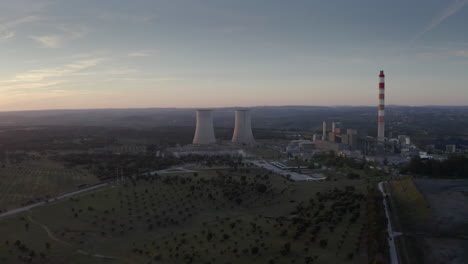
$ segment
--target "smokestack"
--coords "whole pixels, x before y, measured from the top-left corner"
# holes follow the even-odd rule
[[[215,144],[216,142],[214,132],[212,114],[212,110],[197,110],[196,113],[196,118],[197,118],[195,135],[193,140],[193,144],[201,145],[208,144]]]
[[[236,110],[235,113],[235,126],[233,135],[232,140],[233,143],[244,144],[254,144],[255,142],[252,132],[250,110]]]
[[[379,78],[379,97],[378,118],[378,132],[377,139],[382,142],[384,141],[385,133],[385,123],[384,119],[385,111],[385,83],[384,79],[385,79],[384,71],[380,71]]]
[[[326,121],[323,121],[323,131],[322,140],[326,140],[327,134],[327,125]]]
[[[336,123],[334,122],[332,122],[332,132],[335,133]]]

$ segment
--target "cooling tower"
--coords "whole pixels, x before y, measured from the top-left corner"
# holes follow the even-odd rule
[[[213,125],[212,110],[197,110],[196,118],[197,118],[195,135],[193,140],[193,144],[201,145],[206,144],[215,144],[216,142]]]
[[[244,144],[254,144],[255,142],[254,138],[252,133],[251,124],[250,110],[236,110],[235,113],[235,127],[232,140],[233,143]]]

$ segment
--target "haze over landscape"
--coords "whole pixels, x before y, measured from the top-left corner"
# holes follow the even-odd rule
[[[468,264],[468,73],[468,0],[296,0],[0,0],[0,264],[355,264]]]
[[[468,34],[464,34],[468,19],[468,9],[465,0],[447,1],[431,0],[425,1],[292,1],[180,1],[101,1],[7,0],[0,3],[0,104],[0,111],[54,109],[170,107],[214,107],[270,105],[375,105],[375,71],[385,68],[388,83],[387,104],[410,105],[467,105]]]

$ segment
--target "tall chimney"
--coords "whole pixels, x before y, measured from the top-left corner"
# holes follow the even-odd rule
[[[327,125],[326,121],[323,121],[323,131],[322,140],[326,140],[327,136]]]
[[[335,133],[336,123],[334,122],[332,122],[332,132]]]
[[[385,123],[384,119],[385,111],[385,77],[384,72],[385,71],[381,70],[379,76],[379,97],[378,118],[378,129],[377,140],[382,142],[384,141],[385,133]]]

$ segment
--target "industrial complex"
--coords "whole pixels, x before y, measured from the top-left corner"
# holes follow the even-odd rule
[[[323,120],[321,132],[307,136],[302,136],[291,141],[287,144],[278,144],[274,146],[263,146],[269,148],[273,148],[294,157],[299,155],[305,158],[310,158],[317,153],[332,151],[350,157],[366,157],[392,156],[402,157],[401,162],[412,156],[418,155],[423,158],[432,158],[425,152],[421,152],[416,146],[412,145],[409,136],[403,135],[392,137],[392,133],[385,134],[385,75],[382,69],[378,76],[378,89],[377,132],[375,136],[370,135],[364,130],[343,127],[340,120]],[[229,142],[225,140],[217,140],[214,129],[213,118],[213,110],[207,109],[198,109],[196,113],[196,128],[192,144],[178,148],[172,152],[177,155],[195,154],[212,155],[224,154],[250,156],[249,147],[260,146],[256,143],[252,129],[251,109],[237,109],[233,111],[234,123],[232,138]]]

